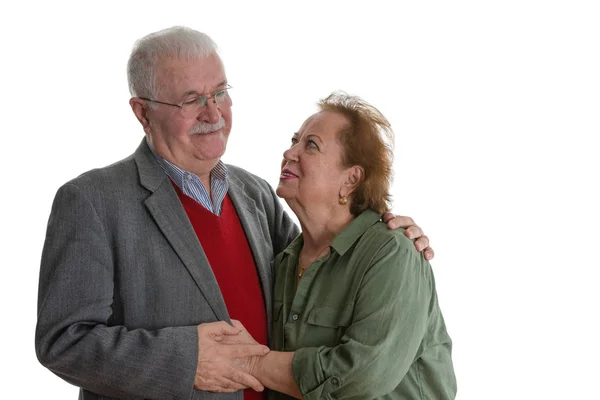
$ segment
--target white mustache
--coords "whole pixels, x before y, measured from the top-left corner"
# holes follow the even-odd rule
[[[211,133],[220,129],[224,128],[226,124],[222,116],[216,124],[202,123],[194,126],[188,133],[188,135],[203,134]]]

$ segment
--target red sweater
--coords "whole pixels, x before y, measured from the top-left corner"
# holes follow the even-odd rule
[[[240,321],[256,341],[268,346],[266,308],[256,267],[247,239],[229,195],[226,195],[223,201],[221,216],[217,216],[205,208],[193,199],[186,195],[174,184],[176,190],[211,266],[223,296],[230,318]],[[263,400],[267,396],[247,388],[244,392],[244,400]]]

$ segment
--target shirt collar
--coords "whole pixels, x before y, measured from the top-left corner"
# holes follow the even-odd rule
[[[191,172],[182,169],[157,154],[148,140],[146,138],[146,141],[153,155],[161,167],[171,180],[177,184],[179,188],[183,188],[183,180],[186,174],[190,174],[199,179],[196,175]],[[211,172],[211,178],[226,181],[228,176],[228,168],[220,159]]]
[[[345,252],[349,250],[352,245],[374,224],[381,220],[381,215],[372,210],[369,209],[364,211],[357,217],[339,234],[335,237],[330,246],[340,255],[344,255]]]
[[[340,255],[342,255],[374,224],[381,220],[381,215],[370,209],[364,211],[357,217],[340,233],[335,237],[330,246]],[[303,245],[303,235],[301,234],[295,239],[288,246],[283,252],[287,254],[296,257],[298,257]]]
[[[304,235],[300,234],[284,249],[284,253],[296,257],[298,257],[301,249],[302,249],[303,245],[303,236]]]

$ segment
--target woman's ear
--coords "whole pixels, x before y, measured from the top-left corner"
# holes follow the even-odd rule
[[[364,169],[360,166],[356,165],[348,168],[348,174],[345,182],[344,183],[345,191],[344,195],[349,196],[364,179]]]

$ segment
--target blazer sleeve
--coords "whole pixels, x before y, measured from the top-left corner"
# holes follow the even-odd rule
[[[332,347],[309,347],[296,350],[292,363],[293,375],[305,399],[336,398],[375,398],[391,392],[400,382],[411,366],[427,329],[429,306],[433,295],[430,266],[420,255],[406,244],[401,244],[398,237],[394,236],[378,250],[364,275],[355,301],[352,322],[342,337],[339,345]]]
[[[114,267],[110,242],[94,205],[76,184],[68,183],[59,189],[54,201],[49,219],[41,263],[38,298],[38,317],[35,339],[36,354],[41,363],[66,381],[99,394],[118,398],[189,399],[193,393],[193,385],[197,363],[198,342],[196,326],[171,327],[154,330],[137,329],[129,330],[123,326],[109,326],[113,297]]]
[[[270,202],[272,211],[270,217],[272,222],[270,231],[273,244],[273,253],[275,256],[281,252],[298,236],[300,232],[297,226],[285,210],[280,200],[271,186],[264,180],[264,183],[268,189],[268,193],[270,197]]]

